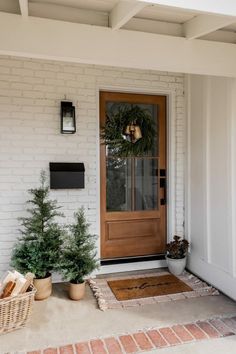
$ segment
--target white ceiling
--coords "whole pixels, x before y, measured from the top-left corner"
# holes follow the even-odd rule
[[[110,12],[119,0],[29,0],[29,2],[33,3],[46,3],[71,7],[75,8],[84,9],[95,11]]]
[[[19,0],[0,0],[0,11],[12,13],[20,14]]]
[[[197,14],[186,11],[182,11],[177,9],[165,8],[162,6],[155,5],[153,6],[149,6],[145,8],[138,13],[137,17],[146,19],[163,21],[166,22],[176,23],[181,24],[189,20],[195,16]]]
[[[229,31],[236,32],[236,23],[233,24],[228,26],[224,28],[225,30]]]
[[[110,0],[28,0],[28,11],[27,15],[32,16],[93,25],[109,27],[110,26],[116,29],[122,28],[128,30],[147,32],[175,36],[180,36],[192,39],[196,38],[229,43],[236,43],[236,18],[230,21],[226,15],[225,20],[214,19],[214,14],[210,15],[203,15],[199,12],[183,10],[149,3],[143,8],[129,10],[128,6],[126,15],[126,5],[119,7],[120,3],[135,3],[134,1]],[[27,5],[27,0],[0,0],[0,11],[16,14],[21,14],[22,10],[19,5],[20,1]],[[199,30],[199,26],[202,26],[203,31]],[[112,11],[117,7],[119,11]],[[123,18],[119,18],[121,12]],[[203,18],[207,16],[210,18]]]

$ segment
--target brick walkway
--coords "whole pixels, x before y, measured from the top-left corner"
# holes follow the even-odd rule
[[[109,354],[140,353],[143,351],[147,352],[155,349],[173,346],[204,340],[236,335],[236,317],[232,317],[230,318],[219,318],[182,325],[175,325],[171,327],[166,327],[162,328],[145,330],[134,333],[100,339],[93,339],[89,341],[72,344],[56,348],[50,348],[28,352],[27,354]]]

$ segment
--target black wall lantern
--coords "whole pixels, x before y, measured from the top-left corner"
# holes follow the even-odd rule
[[[64,134],[72,134],[76,132],[76,127],[75,112],[75,108],[72,103],[73,102],[63,101],[61,103],[61,133]]]

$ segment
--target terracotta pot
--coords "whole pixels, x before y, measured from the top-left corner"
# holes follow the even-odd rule
[[[70,299],[75,300],[79,300],[83,298],[85,293],[85,282],[77,284],[69,282],[69,295]]]
[[[52,291],[52,283],[51,274],[49,274],[46,278],[40,279],[35,278],[33,281],[33,283],[37,291],[35,295],[35,300],[42,300],[46,299],[51,295]]]
[[[184,258],[180,259],[175,259],[169,258],[167,255],[166,259],[169,271],[174,275],[181,275],[183,272],[186,266],[186,262],[187,258],[186,255]]]

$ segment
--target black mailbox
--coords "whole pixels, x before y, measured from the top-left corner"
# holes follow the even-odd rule
[[[49,163],[50,171],[50,188],[53,189],[80,189],[84,188],[84,176],[85,170],[84,163],[55,163],[51,162]]]

